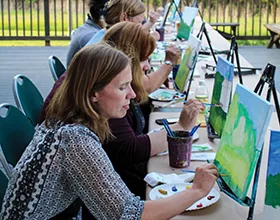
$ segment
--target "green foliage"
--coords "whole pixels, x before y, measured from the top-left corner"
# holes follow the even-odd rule
[[[30,4],[30,2],[35,3],[39,2],[37,1],[39,0],[25,0],[26,3]]]
[[[265,204],[274,207],[272,208],[276,208],[278,205],[280,208],[280,174],[276,174],[278,175],[270,175],[267,177],[266,184],[266,191]]]

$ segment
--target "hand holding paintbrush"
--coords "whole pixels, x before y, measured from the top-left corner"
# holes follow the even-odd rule
[[[188,130],[188,131],[192,129],[196,123],[198,115],[198,114],[204,110],[204,107],[201,102],[200,102],[196,99],[189,99],[184,105],[182,109],[182,111],[179,118],[179,122],[178,123],[182,126],[184,130]]]

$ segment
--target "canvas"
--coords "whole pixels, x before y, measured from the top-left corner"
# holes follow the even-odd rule
[[[266,180],[266,192],[264,210],[264,219],[274,220],[279,219],[280,213],[280,131],[271,131],[270,140],[270,145],[268,159],[267,173]]]
[[[195,65],[197,58],[198,52],[201,44],[201,40],[200,40],[193,35],[191,35],[189,39],[187,48],[186,48],[182,57],[181,63],[175,78],[174,83],[175,88],[181,92],[183,92],[185,88],[186,84],[191,72],[195,67]]]
[[[161,20],[160,28],[164,28],[166,21],[171,22],[173,22],[176,16],[176,8],[174,4],[170,5],[172,3],[167,3],[164,8],[164,11],[163,16]],[[179,8],[179,6],[180,0],[176,0],[174,1],[178,8]]]
[[[163,28],[165,25],[165,23],[167,19],[170,9],[170,3],[167,3],[165,6],[163,16],[160,24],[160,28]]]
[[[180,27],[177,34],[177,37],[186,40],[188,40],[191,33],[192,33],[193,27],[198,10],[198,8],[194,7],[184,7],[184,10],[181,21],[180,22]]]
[[[211,103],[220,105],[222,107],[211,107],[210,110],[209,118],[209,122],[212,126],[219,137],[221,136],[222,132],[226,119],[230,103],[232,91],[233,78],[234,74],[234,65],[224,58],[219,56],[216,69],[214,85],[213,90]]]
[[[238,199],[244,201],[247,194],[248,188],[250,183],[263,145],[265,133],[266,133],[273,109],[273,105],[262,98],[255,93],[238,84],[237,86],[231,103],[226,121],[214,162],[217,167],[220,174],[224,174],[222,178]]]
[[[174,0],[174,2],[171,7],[170,14],[169,12],[168,20],[169,22],[173,22],[176,16],[176,7],[177,5],[178,10],[179,8],[180,0]],[[176,3],[176,6],[175,5]]]

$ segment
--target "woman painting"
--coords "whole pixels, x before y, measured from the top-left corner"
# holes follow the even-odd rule
[[[197,168],[194,182],[192,188],[182,191],[171,197],[155,201],[142,201],[131,193],[114,169],[107,155],[101,146],[103,142],[111,136],[107,118],[119,118],[124,116],[129,107],[129,103],[135,96],[130,84],[132,77],[129,58],[121,52],[102,44],[85,47],[76,54],[71,63],[65,80],[53,98],[47,111],[46,121],[39,126],[32,140],[14,169],[4,200],[0,218],[4,220],[9,219],[46,220],[54,217],[63,211],[77,199],[81,199],[95,218],[100,219],[168,219],[182,212],[192,204],[207,194],[213,186],[217,177],[217,170],[214,165],[208,164],[203,167]]]

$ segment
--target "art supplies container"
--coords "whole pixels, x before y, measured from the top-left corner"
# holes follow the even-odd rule
[[[164,35],[165,29],[163,27],[160,27],[156,28],[156,31],[159,33],[160,37],[159,41],[164,41]]]
[[[171,136],[167,135],[168,148],[169,154],[169,164],[171,167],[178,168],[182,168],[186,167],[190,165],[191,153],[192,141],[192,137],[190,136],[188,131],[173,131],[174,137],[169,137]]]

